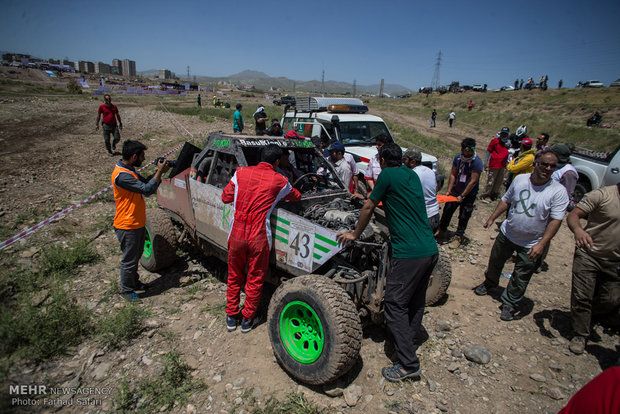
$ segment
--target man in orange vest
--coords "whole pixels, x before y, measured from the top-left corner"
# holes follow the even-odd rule
[[[120,271],[120,280],[121,296],[131,302],[141,302],[136,290],[146,290],[147,286],[140,281],[137,271],[139,259],[142,255],[145,241],[146,209],[144,196],[149,196],[155,193],[161,181],[162,174],[168,171],[170,167],[165,160],[160,160],[157,164],[157,171],[153,176],[146,178],[142,177],[135,169],[144,163],[146,146],[140,142],[127,140],[123,143],[122,158],[115,166],[111,178],[116,206],[116,212],[114,218],[114,227],[117,238],[121,244],[122,256]]]

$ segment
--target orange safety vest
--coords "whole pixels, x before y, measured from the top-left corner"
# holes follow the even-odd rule
[[[136,229],[145,227],[146,223],[146,207],[144,197],[142,194],[130,191],[116,186],[115,181],[117,176],[121,173],[130,173],[138,180],[138,174],[128,169],[116,165],[112,173],[111,179],[116,206],[116,211],[113,224],[115,228],[125,230]]]

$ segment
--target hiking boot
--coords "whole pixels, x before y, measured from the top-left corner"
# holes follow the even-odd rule
[[[236,330],[236,328],[239,323],[240,319],[241,319],[240,314],[234,316],[226,315],[226,320],[227,328],[228,332],[232,332]]]
[[[397,382],[409,378],[419,380],[421,375],[421,367],[416,370],[408,370],[403,367],[399,362],[391,367],[383,367],[382,372],[383,377],[389,381],[393,382]]]
[[[510,305],[504,304],[502,307],[502,311],[500,317],[501,320],[506,321],[512,321],[514,318],[515,308]]]
[[[436,238],[437,243],[442,244],[444,244],[448,242],[448,235],[447,231],[445,231],[439,230],[435,238]]]
[[[460,247],[463,244],[464,238],[463,236],[456,235],[450,242],[448,246],[449,246],[450,249],[456,249]]]
[[[135,292],[132,292],[128,293],[124,293],[120,295],[128,302],[133,303],[142,303],[142,301],[139,295]]]
[[[582,336],[577,335],[572,338],[572,339],[569,344],[569,350],[573,353],[579,355],[583,354],[585,350],[586,344],[586,338]]]
[[[488,294],[491,287],[487,286],[486,282],[484,282],[482,283],[476,287],[474,289],[475,294],[479,296],[484,296]]]
[[[241,332],[244,333],[249,333],[256,325],[258,321],[257,317],[249,319],[243,318],[241,324]]]

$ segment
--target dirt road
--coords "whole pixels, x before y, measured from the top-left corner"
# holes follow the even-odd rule
[[[391,346],[383,327],[373,326],[365,328],[361,357],[352,372],[336,385],[346,391],[309,387],[292,380],[274,360],[265,323],[247,335],[226,332],[222,309],[226,296],[222,264],[190,251],[182,254],[173,267],[155,275],[141,269],[142,279],[153,284],[144,304],[151,312],[142,335],[120,350],[104,349],[94,338],[86,340],[68,355],[37,366],[17,361],[8,371],[8,384],[75,385],[112,388],[112,396],[103,396],[99,405],[89,411],[113,411],[112,401],[123,378],[133,383],[150,375],[161,375],[163,354],[172,348],[182,353],[193,370],[193,377],[204,381],[209,388],[191,395],[185,405],[168,407],[174,412],[247,412],[267,406],[271,396],[282,400],[290,393],[304,393],[308,402],[327,412],[363,412],[556,413],[580,387],[616,360],[619,340],[596,327],[598,340],[591,342],[583,356],[572,355],[567,348],[570,332],[568,321],[573,238],[564,224],[553,241],[547,260],[551,269],[532,278],[520,317],[512,322],[500,322],[499,302],[491,297],[476,297],[471,289],[481,282],[496,231],[481,228],[494,206],[478,202],[468,229],[469,245],[451,252],[453,279],[444,303],[428,309],[423,322],[427,332],[420,350],[423,380],[393,385],[382,380],[381,367],[388,365]],[[100,134],[94,130],[98,98],[31,98],[0,98],[0,140],[2,144],[0,182],[0,224],[16,232],[106,186],[116,158],[107,156]],[[77,236],[96,237],[97,223],[110,224],[93,242],[104,261],[82,268],[69,289],[78,302],[98,315],[104,315],[123,305],[122,298],[109,293],[109,281],[118,277],[120,250],[111,226],[114,207],[109,194],[100,201],[92,202],[0,253],[17,257],[20,265],[28,265],[46,243],[64,244]],[[148,145],[147,158],[151,160],[188,138],[181,125],[193,135],[198,146],[209,131],[230,130],[230,121],[202,122],[196,117],[174,115],[154,110],[158,101],[117,101],[124,124],[123,139],[138,139]],[[475,345],[486,347],[491,353],[491,362],[483,365],[464,359],[463,351]],[[380,115],[416,129],[426,125],[427,120],[374,111]],[[457,129],[440,128],[426,132],[458,144],[462,138]],[[83,412],[85,408],[72,405],[58,409],[64,412]]]

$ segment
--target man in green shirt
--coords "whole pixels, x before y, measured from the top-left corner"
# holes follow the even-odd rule
[[[401,362],[389,367],[383,368],[382,373],[388,381],[398,381],[408,378],[419,379],[421,372],[420,363],[416,353],[418,346],[414,341],[421,327],[424,310],[426,291],[430,276],[438,260],[438,249],[427,218],[423,189],[418,175],[412,170],[402,164],[402,149],[394,143],[386,143],[379,152],[379,159],[382,170],[377,179],[376,184],[361,212],[357,226],[353,232],[338,234],[338,241],[345,244],[357,239],[368,224],[373,213],[379,202],[383,202],[392,245],[392,253],[386,281],[384,301],[386,322],[394,338],[395,352]]]
[[[233,123],[233,129],[234,133],[242,133],[244,128],[243,116],[242,115],[241,111],[243,107],[242,104],[238,103],[237,105],[236,103],[236,111],[234,112]]]

